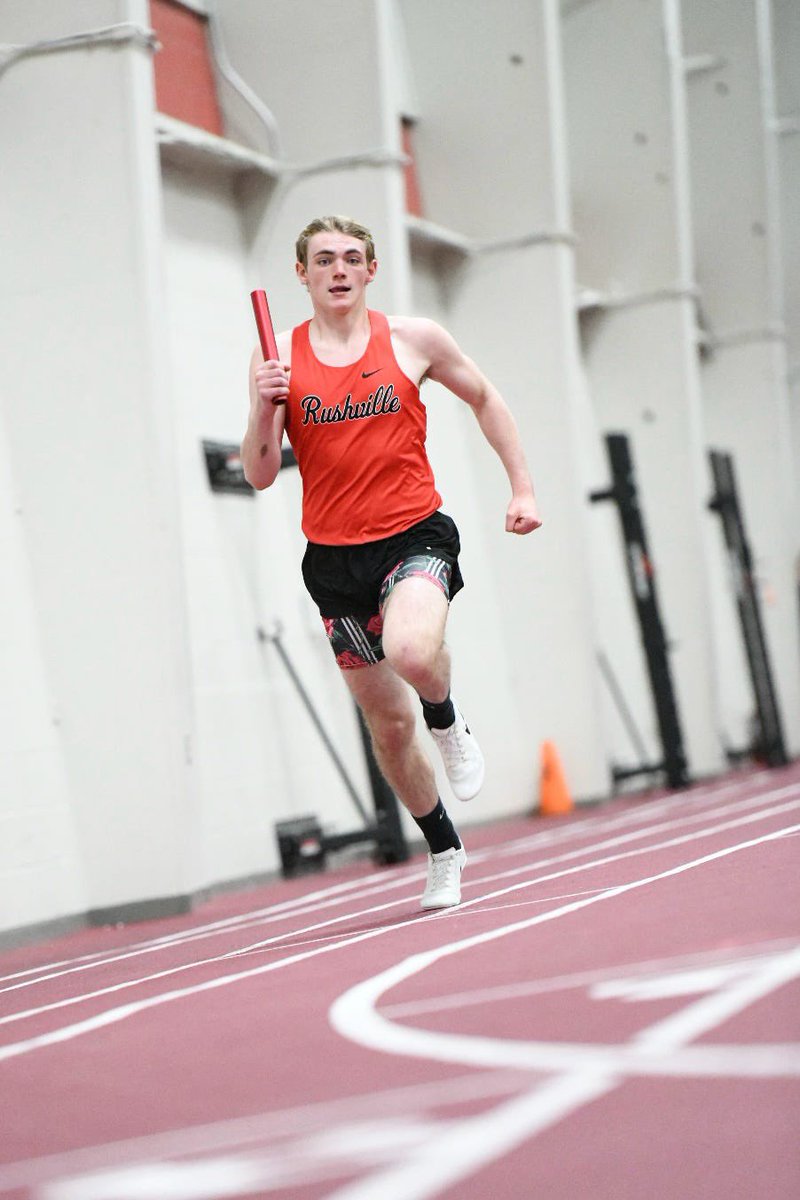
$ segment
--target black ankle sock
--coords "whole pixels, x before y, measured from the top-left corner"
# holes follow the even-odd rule
[[[449,693],[443,702],[432,702],[420,697],[423,710],[423,717],[428,728],[445,729],[455,722],[455,712],[452,700]]]
[[[423,834],[431,852],[435,855],[451,848],[460,849],[461,843],[457,833],[440,799],[438,799],[436,807],[430,813],[423,817],[414,819]]]

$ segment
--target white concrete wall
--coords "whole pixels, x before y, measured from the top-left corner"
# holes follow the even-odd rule
[[[771,131],[776,139],[780,196],[780,268],[782,291],[782,312],[787,340],[787,374],[792,430],[793,470],[795,479],[800,478],[800,202],[800,35],[800,6],[793,0],[772,0],[772,40],[775,82],[775,117]]]
[[[87,902],[75,813],[70,804],[69,780],[60,735],[61,718],[48,676],[37,618],[37,600],[27,548],[27,518],[12,476],[4,426],[0,424],[0,553],[5,568],[1,607],[3,635],[0,639],[0,759],[3,773],[0,812],[0,928],[47,921],[84,910]]]
[[[800,663],[796,569],[798,544],[796,479],[791,443],[781,264],[780,182],[773,125],[775,117],[770,7],[766,0],[732,0],[723,6],[706,3],[684,3],[685,50],[690,59],[706,55],[707,68],[690,72],[688,79],[693,221],[702,311],[709,343],[702,370],[704,420],[709,445],[733,453],[746,527],[753,549],[768,646],[790,754],[800,747]],[[751,710],[753,698],[743,690],[742,705]]]
[[[46,750],[56,771],[51,805],[28,809],[24,775],[13,771],[15,816],[8,836],[32,843],[35,820],[43,870],[52,853],[52,808],[66,789],[78,846],[69,856],[70,886],[45,907],[40,897],[1,916],[6,925],[63,914],[81,896],[94,909],[184,892],[193,848],[187,740],[191,732],[183,610],[171,459],[171,408],[161,336],[160,186],[152,130],[152,69],[149,51],[132,43],[112,47],[82,48],[19,60],[0,77],[0,138],[3,147],[2,230],[4,351],[0,365],[5,456],[13,473],[15,501],[24,515],[30,613],[35,615],[37,647],[31,659],[33,688],[41,693],[42,655],[49,712],[58,719],[56,747],[50,731]],[[3,37],[16,45],[128,20],[147,25],[146,5],[135,0],[53,4],[2,4]],[[42,737],[41,715],[30,719],[13,758]]]
[[[699,375],[696,363],[682,78],[676,79],[677,14],[671,0],[595,0],[591,4],[566,6],[564,23],[565,71],[575,226],[578,234],[577,271],[581,287],[597,299],[582,317],[582,341],[590,390],[602,430],[628,434],[670,655],[670,663],[689,771],[697,777],[719,771],[723,761],[714,691],[707,563],[708,520],[704,510],[707,493]],[[642,727],[654,759],[660,758],[643,662],[628,606],[619,606],[619,578],[601,570],[597,575],[603,648],[618,670],[620,685]]]

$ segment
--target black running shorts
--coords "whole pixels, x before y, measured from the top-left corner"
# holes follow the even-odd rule
[[[344,669],[368,666],[384,658],[381,642],[383,608],[392,589],[400,580],[412,576],[424,577],[440,588],[449,600],[464,586],[458,563],[460,544],[458,530],[452,518],[439,511],[402,532],[383,539],[357,545],[333,546],[308,543],[301,567],[305,585],[318,607],[338,663]]]

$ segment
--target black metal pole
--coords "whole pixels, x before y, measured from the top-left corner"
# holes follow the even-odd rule
[[[601,672],[616,705],[621,719],[626,728],[632,743],[639,756],[640,763],[644,768],[647,755],[644,743],[618,681],[606,656],[603,652],[598,651],[596,656]]]
[[[669,787],[680,788],[688,785],[689,781],[681,727],[670,668],[668,649],[659,607],[654,568],[648,549],[643,516],[640,508],[628,438],[623,434],[606,434],[606,442],[613,482],[612,488],[592,493],[589,498],[593,502],[614,500],[619,514],[626,549],[625,562],[632,596],[637,614],[664,756],[663,766]]]
[[[772,676],[769,654],[763,627],[750,547],[745,531],[744,520],[738,494],[732,455],[711,449],[709,456],[715,491],[708,507],[719,515],[731,566],[738,613],[760,729],[760,752],[769,766],[782,766],[788,762],[783,735],[781,718]]]

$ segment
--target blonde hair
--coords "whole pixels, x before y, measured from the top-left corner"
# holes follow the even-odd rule
[[[305,227],[298,237],[296,243],[296,256],[298,262],[307,267],[308,242],[315,234],[323,232],[336,232],[356,238],[364,243],[367,265],[375,259],[375,247],[371,232],[364,226],[345,216],[334,215],[316,218]]]

